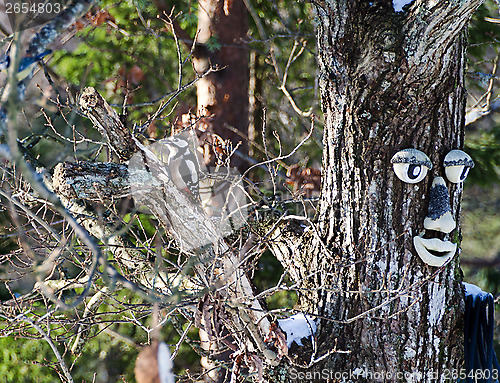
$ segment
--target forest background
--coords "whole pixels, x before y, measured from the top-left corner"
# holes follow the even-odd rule
[[[99,145],[100,135],[89,120],[76,111],[73,99],[87,87],[94,87],[128,121],[140,122],[149,137],[159,139],[194,121],[199,124],[214,122],[200,119],[195,67],[203,53],[193,49],[200,23],[198,15],[200,3],[159,0],[143,1],[102,1],[66,31],[32,81],[22,110],[28,122],[18,133],[20,139],[29,144],[31,155],[50,169],[68,158],[106,161],[110,155]],[[294,154],[269,166],[256,167],[246,176],[257,185],[260,199],[296,211],[314,218],[314,205],[319,193],[318,178],[322,153],[322,123],[317,81],[315,35],[309,3],[285,1],[245,1],[244,15],[249,25],[241,24],[241,39],[235,43],[233,36],[214,35],[202,42],[209,55],[234,47],[242,52],[243,62],[234,64],[249,69],[243,103],[247,103],[248,117],[238,126],[242,113],[221,113],[217,116],[226,119],[224,129],[214,134],[225,140],[232,137],[232,146],[208,139],[210,149],[217,148],[223,157],[234,148],[233,163],[243,172],[246,167],[289,153]],[[471,155],[476,164],[465,186],[461,219],[463,239],[461,261],[466,280],[497,296],[500,292],[500,114],[498,63],[500,52],[500,28],[497,2],[487,1],[475,14],[469,29],[467,84],[468,90],[465,151]],[[150,308],[141,297],[126,290],[118,290],[100,297],[98,306],[80,306],[71,312],[59,313],[52,318],[47,333],[61,351],[75,381],[98,382],[133,382],[134,363],[141,346],[149,342]],[[12,217],[12,191],[3,185],[0,248],[2,266],[0,298],[4,305],[0,330],[0,374],[10,382],[54,382],[63,374],[51,348],[40,333],[27,322],[21,325],[9,321],[8,305],[15,305],[16,298],[31,295],[36,282],[32,264],[23,259],[19,236],[19,223]],[[177,327],[169,324],[162,327],[161,338],[176,350],[175,373],[187,381],[200,379],[204,372],[200,358],[187,343],[181,342],[186,331],[195,344],[198,340],[197,330],[181,320]],[[282,271],[281,264],[268,252],[263,252],[255,261],[253,280],[261,292],[278,285]],[[122,218],[136,234],[135,242],[152,248],[158,233],[153,218],[145,214],[132,212]],[[278,290],[266,299],[267,308],[279,310],[293,309],[297,297],[292,290]],[[31,208],[39,216],[55,225],[63,225],[50,208],[31,201]],[[30,307],[30,318],[43,317],[50,305],[39,297]],[[77,265],[61,264],[57,272],[68,278],[77,278]],[[64,289],[65,300],[78,295],[83,288]],[[73,126],[77,126],[82,138],[76,145]],[[37,29],[22,31],[27,40],[36,33]],[[229,102],[229,109],[237,109],[242,99]],[[162,102],[165,111],[151,121]],[[204,156],[213,163],[217,155],[208,153]],[[311,115],[317,117],[312,132]],[[5,27],[5,45],[10,32]],[[77,324],[85,329],[75,334]],[[23,223],[26,212],[19,211]]]

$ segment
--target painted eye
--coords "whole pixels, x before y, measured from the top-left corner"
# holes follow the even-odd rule
[[[421,165],[405,163],[394,163],[393,166],[394,171],[399,179],[404,182],[413,184],[419,182],[423,180],[427,174],[429,169],[425,165]]]
[[[445,171],[446,176],[450,182],[456,183],[460,183],[464,181],[468,174],[470,169],[474,167],[474,163],[471,157],[466,153],[460,150],[451,150],[445,157],[443,164]]]
[[[432,169],[432,164],[429,158],[422,151],[410,148],[409,149],[405,149],[398,152],[392,157],[391,162],[393,165],[393,169],[396,175],[401,181],[412,184],[418,183],[424,179],[428,172],[428,171]]]

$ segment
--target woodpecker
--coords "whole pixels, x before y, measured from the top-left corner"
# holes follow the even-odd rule
[[[200,170],[197,156],[191,151],[187,139],[176,137],[157,141],[160,149],[159,158],[166,166],[170,174],[172,183],[179,189],[185,193],[193,202],[200,203],[199,188],[199,174]]]

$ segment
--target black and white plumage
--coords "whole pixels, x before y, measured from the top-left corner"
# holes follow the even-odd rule
[[[206,221],[203,208],[199,194],[199,183],[200,175],[198,171],[202,164],[195,155],[196,151],[195,137],[186,136],[171,138],[156,141],[150,145],[145,145],[133,137],[134,141],[139,150],[133,155],[128,164],[130,189],[137,207],[146,207],[149,214],[154,214],[175,237],[180,248],[184,250],[195,249],[212,242],[217,234]]]
[[[160,148],[159,158],[165,165],[169,171],[172,183],[179,189],[188,195],[195,203],[200,201],[199,192],[199,174],[200,170],[197,156],[191,151],[189,143],[186,139],[176,137],[162,140],[158,142]]]

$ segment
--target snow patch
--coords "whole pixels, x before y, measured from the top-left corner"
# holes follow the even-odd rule
[[[317,328],[316,324],[314,320],[311,316],[300,313],[290,317],[286,319],[278,320],[279,327],[286,333],[287,343],[288,347],[291,347],[291,345],[294,341],[300,346],[302,346],[301,339],[309,337],[315,334]]]
[[[466,296],[471,295],[476,297],[480,297],[485,298],[490,294],[488,293],[483,291],[477,286],[469,283],[463,282],[462,283],[465,288],[465,294]]]
[[[411,3],[414,0],[394,0],[393,2],[394,10],[397,12],[401,12],[404,5]]]

